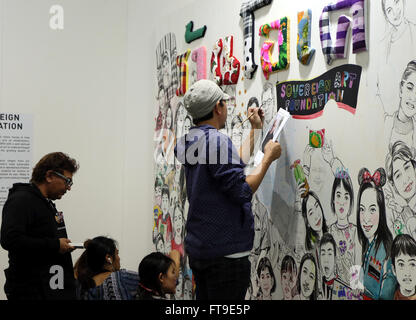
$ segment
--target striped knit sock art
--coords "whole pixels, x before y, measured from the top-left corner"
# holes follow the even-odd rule
[[[365,24],[366,18],[366,0],[337,0],[336,3],[326,6],[323,10],[320,20],[320,36],[323,53],[328,64],[331,65],[334,60],[346,57],[347,40],[348,40],[350,31],[351,19],[343,15],[339,17],[338,21],[335,46],[331,38],[330,17],[330,13],[339,10],[349,8],[353,16],[352,23],[352,31],[353,53],[357,53],[367,50],[366,35],[366,28]]]

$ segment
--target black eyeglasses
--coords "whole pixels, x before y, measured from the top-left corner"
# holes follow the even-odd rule
[[[52,171],[54,174],[58,176],[64,180],[65,180],[65,183],[67,187],[70,187],[74,184],[73,183],[72,179],[67,177],[62,174],[55,171]]]

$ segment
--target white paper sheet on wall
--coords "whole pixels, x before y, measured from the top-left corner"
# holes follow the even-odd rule
[[[0,207],[3,207],[8,195],[8,191],[14,183],[21,182],[29,182],[31,176],[33,147],[33,115],[8,113],[0,113]]]
[[[290,117],[290,113],[283,109],[279,109],[279,110],[275,118],[271,123],[270,127],[268,128],[267,133],[264,138],[260,149],[256,155],[255,160],[255,166],[258,166],[260,164],[264,157],[264,148],[266,145],[270,140],[277,141],[278,138],[283,129]]]

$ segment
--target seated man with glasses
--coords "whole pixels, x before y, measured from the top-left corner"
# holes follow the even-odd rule
[[[63,153],[58,152],[46,155],[38,162],[33,170],[30,183],[16,183],[9,191],[7,200],[3,208],[1,230],[1,246],[9,252],[9,267],[5,271],[6,279],[5,292],[9,300],[70,299],[75,299],[76,295],[72,258],[70,252],[74,250],[67,236],[64,219],[62,212],[58,212],[52,200],[61,199],[64,194],[71,189],[73,183],[72,177],[79,167],[76,161]]]

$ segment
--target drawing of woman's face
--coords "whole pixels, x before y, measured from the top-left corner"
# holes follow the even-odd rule
[[[176,119],[176,125],[178,129],[178,132],[182,130],[184,123],[184,122],[186,115],[186,111],[183,105],[181,103],[178,107]]]
[[[320,232],[322,231],[323,221],[323,213],[321,207],[318,202],[314,197],[310,196],[307,202],[306,207],[306,213],[307,221],[310,227],[316,232]]]
[[[411,161],[406,161],[399,158],[393,161],[393,182],[395,187],[397,191],[401,197],[408,201],[414,197],[416,193],[416,171]]]
[[[315,281],[316,277],[316,270],[315,265],[312,260],[308,259],[304,261],[304,263],[300,272],[301,272],[300,277],[300,282],[301,294],[305,300],[306,299],[309,298],[312,294],[314,290]]]
[[[274,284],[273,282],[274,282],[272,275],[271,275],[269,270],[267,267],[263,269],[260,274],[260,280],[259,278],[260,283],[261,291],[262,289],[263,296],[268,296],[272,293],[270,292]]]
[[[165,216],[168,212],[169,208],[169,197],[167,193],[164,193],[162,196],[162,200],[161,207],[163,213]]]
[[[360,206],[360,221],[361,227],[367,239],[371,242],[374,238],[374,237],[379,225],[380,215],[379,207],[377,203],[377,194],[375,188],[369,188],[364,190],[361,197]]]
[[[396,27],[400,25],[403,21],[404,17],[404,4],[403,0],[385,0],[385,14],[389,23]]]
[[[282,273],[281,277],[281,281],[284,298],[286,300],[291,300],[292,298],[292,291],[296,283],[296,278],[297,276],[295,272],[294,272],[287,271]]]
[[[233,145],[237,148],[239,148],[241,146],[242,140],[242,135],[243,135],[241,123],[240,122],[236,124],[232,130],[232,139]]]
[[[167,109],[166,118],[166,127],[167,129],[171,129],[172,125],[172,111],[170,107]]]
[[[173,223],[174,231],[175,235],[182,235],[183,223],[181,210],[177,207],[176,206],[175,211]]]
[[[267,124],[268,123],[272,120],[273,116],[274,101],[273,96],[272,89],[269,89],[263,93],[262,100],[262,104],[261,106],[264,112],[264,120]]]
[[[401,106],[406,116],[410,118],[416,115],[416,72],[414,72],[409,75],[408,75],[407,79],[403,80],[403,84],[401,86],[400,94],[401,102]]]
[[[410,296],[415,295],[416,287],[416,256],[411,256],[407,254],[399,253],[395,260],[395,264],[394,269],[396,277],[400,287],[400,292],[406,296]]]
[[[155,189],[155,201],[156,205],[161,206],[161,186],[157,186]]]
[[[339,220],[346,220],[350,211],[350,204],[351,196],[348,191],[344,188],[342,181],[339,186],[336,188],[334,200],[335,212]]]
[[[163,84],[165,89],[170,87],[171,85],[171,68],[168,54],[166,51],[163,56],[162,66],[163,78]]]
[[[191,127],[191,123],[190,118],[186,118],[184,122],[184,126],[183,128],[184,134],[188,134],[189,132]]]

